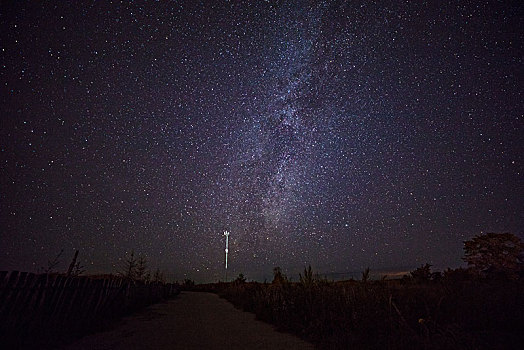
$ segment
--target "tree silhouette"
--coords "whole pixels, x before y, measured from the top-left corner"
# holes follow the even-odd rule
[[[279,267],[274,267],[273,272],[274,277],[272,283],[275,284],[282,284],[286,282],[287,282],[287,278],[282,272],[281,268]]]
[[[147,265],[147,261],[145,257],[141,254],[140,254],[136,263],[135,275],[135,279],[139,281],[145,281],[147,276],[146,271]]]
[[[163,283],[165,283],[165,277],[164,275],[159,268],[157,268],[152,278],[152,282]]]
[[[311,266],[310,264],[309,267],[304,269],[304,275],[300,274],[299,275],[299,280],[301,285],[306,288],[310,288],[314,285],[315,281],[315,280]]]
[[[368,266],[362,273],[362,282],[368,282],[370,277],[370,269]]]
[[[428,263],[425,264],[410,272],[411,279],[412,278],[417,282],[424,282],[428,281],[432,279],[431,267],[432,265]]]
[[[136,276],[137,262],[137,260],[134,255],[134,251],[131,251],[130,256],[126,257],[123,264],[122,269],[118,274],[122,277],[123,277],[129,280],[135,280]]]
[[[234,283],[241,284],[245,283],[246,282],[246,278],[245,277],[241,272],[236,279],[235,278]]]
[[[522,254],[524,250],[524,245],[518,237],[513,234],[507,233],[486,233],[488,234],[478,235],[471,240],[464,242],[465,257],[462,259],[467,262],[469,267],[474,271],[482,275],[505,275],[509,277],[516,277],[522,269]]]

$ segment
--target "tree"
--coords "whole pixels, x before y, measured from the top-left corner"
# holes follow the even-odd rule
[[[152,281],[153,282],[161,283],[165,283],[165,279],[164,275],[159,268],[157,268],[153,276]]]
[[[191,289],[195,284],[193,280],[186,278],[183,283],[183,287],[187,289]]]
[[[522,269],[524,245],[518,237],[509,233],[489,233],[475,236],[472,240],[464,241],[464,247],[465,255],[463,259],[473,271],[485,276],[504,275],[510,277],[516,277]]]
[[[140,254],[136,264],[135,275],[135,279],[139,281],[145,281],[147,276],[146,274],[147,262],[145,257],[141,254]]]
[[[363,282],[367,282],[369,281],[370,273],[370,269],[368,266],[362,273],[362,280]]]
[[[431,272],[431,268],[432,264],[427,263],[426,264],[421,266],[410,272],[410,275],[413,280],[417,282],[425,282],[431,280],[433,275]]]
[[[472,276],[471,269],[459,268],[453,269],[449,268],[442,272],[443,273],[442,277],[444,281],[454,283],[470,280]]]
[[[137,264],[137,260],[134,255],[134,251],[131,251],[130,255],[129,256],[125,258],[122,269],[118,274],[122,277],[123,277],[129,280],[135,280],[136,274]]]
[[[300,284],[304,287],[306,288],[310,288],[314,285],[315,281],[315,280],[311,266],[309,264],[308,268],[304,268],[304,275],[300,274],[299,275]]]
[[[273,284],[283,284],[283,283],[287,282],[287,278],[282,272],[282,271],[280,267],[274,267],[273,272],[274,277],[272,283]]]
[[[235,278],[234,283],[238,284],[242,284],[246,282],[246,278],[245,277],[241,272],[236,279]]]

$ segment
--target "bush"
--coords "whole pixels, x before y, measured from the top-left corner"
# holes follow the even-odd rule
[[[524,300],[521,283],[506,281],[502,284],[485,283],[481,280],[464,280],[454,279],[465,271],[446,271],[440,283],[416,283],[402,284],[395,280],[359,282],[354,281],[332,283],[314,278],[310,266],[300,276],[300,283],[285,282],[270,284],[251,283],[235,284],[221,284],[217,291],[237,307],[255,313],[258,319],[274,324],[278,329],[292,332],[322,348],[339,349],[354,348],[431,349],[493,348],[503,344],[508,348],[516,341],[524,340],[520,334],[524,334]],[[416,270],[414,277],[425,281],[434,277],[428,269],[431,265],[427,264]],[[505,339],[499,339],[501,335],[506,335]]]

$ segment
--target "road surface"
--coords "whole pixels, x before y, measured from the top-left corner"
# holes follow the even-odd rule
[[[296,337],[288,334],[277,332],[271,325],[255,320],[255,315],[236,309],[228,302],[211,293],[182,292],[177,298],[166,303],[157,304],[122,320],[110,331],[93,334],[85,337],[69,345],[66,349],[105,350],[160,349],[246,349],[250,350],[261,349],[314,349],[313,345],[303,341]]]

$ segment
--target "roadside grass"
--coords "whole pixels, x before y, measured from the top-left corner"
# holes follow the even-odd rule
[[[258,319],[273,324],[280,330],[293,333],[323,349],[344,349],[349,348],[374,349],[519,349],[524,345],[524,286],[522,281],[443,278],[437,281],[395,280],[329,282],[313,276],[311,270],[306,269],[297,284],[286,281],[273,284],[252,282],[248,283],[223,283],[201,286],[200,290],[206,290],[217,293],[241,309],[255,313]]]

